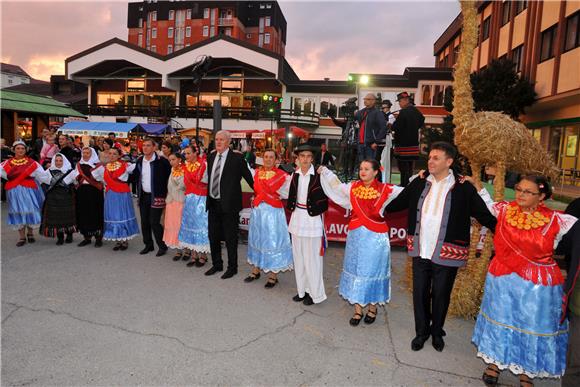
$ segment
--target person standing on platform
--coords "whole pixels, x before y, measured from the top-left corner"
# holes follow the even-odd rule
[[[363,98],[364,108],[354,113],[355,120],[359,123],[358,142],[358,158],[359,164],[362,160],[369,159],[374,159],[379,145],[384,143],[387,128],[385,118],[381,111],[376,108],[376,96],[370,92]]]
[[[320,181],[320,176],[315,170],[313,164],[314,148],[306,144],[302,144],[293,150],[298,157],[297,161],[298,167],[292,176],[286,208],[292,212],[288,229],[291,235],[295,274],[297,286],[297,294],[292,298],[296,302],[302,302],[306,305],[318,304],[327,299],[323,279],[323,258],[326,247],[323,218],[322,214],[328,209],[328,199],[323,190]]]
[[[268,149],[263,152],[263,166],[254,171],[254,197],[252,205],[248,238],[248,246],[247,259],[253,269],[249,276],[245,278],[244,282],[252,282],[260,277],[260,270],[270,274],[265,286],[267,288],[273,288],[278,282],[277,273],[293,269],[292,249],[282,199],[288,197],[288,190],[291,177],[284,171],[276,167],[277,156],[274,150]]]
[[[409,178],[413,175],[414,165],[414,161],[419,158],[419,145],[420,129],[424,126],[425,118],[412,102],[410,95],[406,92],[402,92],[397,95],[397,100],[401,109],[393,125],[395,147],[394,151],[401,177],[400,185],[404,187],[409,183]]]
[[[208,215],[209,236],[212,259],[212,267],[204,274],[209,276],[223,270],[223,261],[221,255],[221,240],[225,240],[228,256],[228,266],[226,271],[220,278],[225,279],[231,278],[238,273],[238,258],[237,254],[239,223],[239,213],[242,208],[242,196],[241,181],[242,177],[253,189],[253,178],[250,170],[242,155],[229,149],[232,134],[223,130],[216,133],[215,140],[215,151],[208,156],[207,161],[206,177],[204,181],[208,181],[209,193],[206,204]]]
[[[414,179],[386,208],[385,212],[395,212],[408,209],[408,232],[407,241],[408,255],[412,257],[413,287],[413,302],[416,336],[411,343],[412,350],[417,351],[422,349],[426,340],[432,335],[432,345],[438,351],[442,351],[445,344],[443,338],[445,334],[443,329],[452,290],[458,268],[464,266],[468,257],[470,238],[471,216],[493,232],[497,222],[475,189],[471,184],[462,183],[461,178],[450,169],[457,154],[456,149],[450,144],[443,142],[434,142],[431,147],[428,163],[429,175],[424,179]]]
[[[3,185],[6,191],[8,206],[8,225],[19,231],[20,238],[16,245],[18,248],[27,243],[35,243],[33,228],[39,227],[41,220],[41,212],[44,201],[44,195],[36,180],[46,182],[46,175],[44,170],[40,164],[31,158],[26,156],[27,149],[26,145],[21,139],[13,143],[12,149],[15,156],[3,162],[0,166],[0,173],[2,178],[8,181]]]
[[[155,151],[155,143],[153,139],[147,138],[143,140],[143,156],[138,159],[135,165],[132,177],[137,184],[137,190],[138,194],[141,219],[141,228],[143,239],[145,246],[139,253],[143,255],[155,250],[152,233],[158,246],[157,257],[163,256],[167,252],[168,248],[163,239],[164,230],[161,221],[168,189],[168,182],[171,171],[171,165],[167,159],[158,155]]]
[[[317,166],[334,166],[334,158],[332,154],[327,150],[327,146],[324,142],[320,147],[320,152],[317,153],[315,159],[314,165]]]

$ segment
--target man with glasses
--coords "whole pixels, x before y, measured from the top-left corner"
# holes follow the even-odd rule
[[[364,108],[355,113],[355,120],[359,123],[358,144],[358,161],[360,162],[366,159],[374,159],[379,144],[384,145],[387,130],[385,117],[381,111],[376,108],[376,96],[370,92],[363,98]]]

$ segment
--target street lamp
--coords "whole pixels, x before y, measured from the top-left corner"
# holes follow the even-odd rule
[[[192,80],[194,85],[197,85],[196,100],[196,146],[199,139],[199,108],[200,90],[201,82],[203,78],[208,72],[212,62],[213,58],[210,56],[203,55],[193,64],[192,73]]]
[[[361,75],[359,79],[359,83],[364,85],[368,85],[369,81],[369,76],[367,75]]]

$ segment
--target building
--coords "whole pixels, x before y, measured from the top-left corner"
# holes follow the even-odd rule
[[[128,42],[156,53],[167,55],[216,36],[225,35],[283,56],[285,52],[286,36],[286,21],[277,1],[164,1],[148,0],[129,3],[127,24],[128,30]]]
[[[32,82],[9,87],[5,88],[5,90],[20,92],[50,97],[55,100],[67,104],[87,104],[87,88],[86,84],[69,80],[63,75],[52,75],[49,82],[32,80]]]
[[[562,169],[565,180],[580,183],[580,140],[580,48],[579,24],[580,20],[580,1],[479,1],[478,6],[479,38],[472,64],[473,71],[481,70],[494,59],[506,57],[512,60],[521,76],[534,83],[538,98],[537,102],[529,108],[521,119],[537,138],[554,156],[558,166]],[[434,44],[435,66],[439,68],[453,67],[457,60],[457,54],[461,41],[461,31],[462,19],[460,14],[448,27]]]
[[[27,84],[31,83],[31,78],[20,66],[4,63],[0,63],[0,72],[1,76],[0,83],[0,88],[10,87],[22,84]]]

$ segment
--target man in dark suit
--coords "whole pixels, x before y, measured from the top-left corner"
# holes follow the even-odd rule
[[[333,156],[329,151],[328,153],[327,147],[325,143],[323,143],[320,148],[320,152],[316,155],[314,162],[315,165],[318,166],[322,165],[323,166],[333,166],[334,164],[334,160]]]
[[[204,275],[212,275],[223,270],[223,261],[221,255],[221,240],[225,240],[228,256],[228,268],[221,278],[225,279],[233,277],[238,271],[238,259],[237,255],[238,239],[239,213],[242,208],[242,200],[241,177],[253,188],[253,178],[247,164],[242,155],[229,149],[231,137],[230,133],[226,131],[219,131],[215,137],[215,151],[208,156],[206,173],[207,173],[208,192],[206,206],[208,213],[208,224],[212,266]]]
[[[171,167],[169,161],[165,158],[158,156],[155,150],[155,143],[153,139],[147,138],[143,140],[143,156],[138,159],[132,177],[137,186],[141,219],[141,228],[145,247],[139,254],[146,254],[154,250],[154,246],[152,232],[158,247],[157,257],[162,256],[166,253],[168,248],[163,239],[164,228],[161,224],[161,218],[165,205],[165,201],[167,194],[168,179],[171,173]]]

